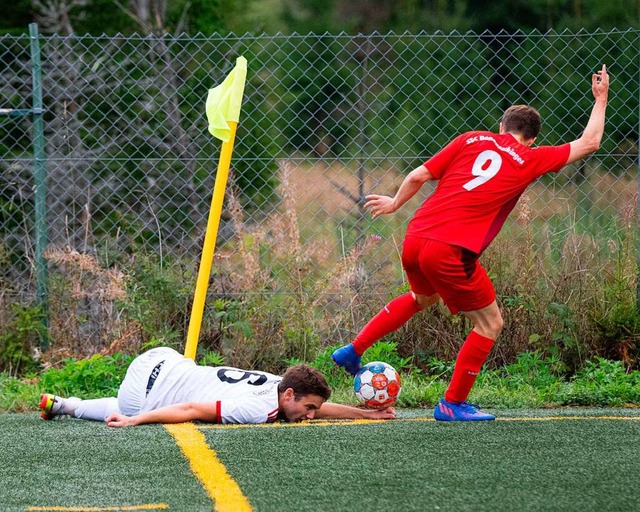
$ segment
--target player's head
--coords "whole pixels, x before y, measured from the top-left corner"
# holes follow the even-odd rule
[[[541,125],[541,118],[539,112],[535,109],[526,105],[515,105],[508,108],[503,114],[501,122],[501,133],[507,133],[518,134],[526,141],[533,141],[538,136]]]
[[[279,405],[281,412],[287,420],[295,422],[313,418],[317,410],[332,394],[324,376],[317,370],[307,365],[297,365],[291,367],[287,370],[278,386],[279,400]]]

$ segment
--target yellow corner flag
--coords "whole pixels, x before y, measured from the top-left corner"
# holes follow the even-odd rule
[[[206,114],[209,122],[208,129],[211,135],[225,142],[229,142],[231,135],[231,128],[229,122],[233,122],[238,123],[239,119],[247,71],[247,60],[243,57],[238,57],[235,68],[231,71],[222,84],[209,90],[206,105]]]
[[[196,284],[184,355],[191,359],[195,359],[207,292],[226,187],[237,125],[240,114],[247,72],[247,60],[243,57],[238,57],[234,68],[220,85],[210,90],[206,101],[206,113],[208,121],[208,130],[213,136],[223,141],[221,149],[211,205]]]

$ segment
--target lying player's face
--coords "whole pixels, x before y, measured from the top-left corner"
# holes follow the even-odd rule
[[[289,388],[282,395],[280,403],[280,407],[288,422],[299,422],[308,419],[313,419],[317,411],[324,402],[323,398],[317,395],[304,395],[296,399],[293,389]]]

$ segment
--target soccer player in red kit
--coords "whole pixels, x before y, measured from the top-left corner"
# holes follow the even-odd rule
[[[514,105],[504,112],[498,133],[474,131],[461,134],[425,163],[408,174],[395,196],[368,195],[365,207],[371,210],[373,218],[394,212],[414,196],[426,181],[439,180],[435,191],[418,209],[408,226],[403,246],[402,264],[412,291],[393,299],[369,322],[349,345],[338,349],[332,355],[333,360],[353,375],[361,367],[360,356],[379,339],[403,325],[415,314],[441,299],[453,315],[460,312],[472,321],[473,327],[457,356],[453,375],[444,397],[435,408],[434,418],[441,421],[467,421],[494,420],[494,416],[480,411],[466,400],[479,372],[502,329],[503,321],[492,283],[478,259],[498,233],[523,192],[532,182],[545,173],[554,172],[596,151],[603,137],[609,85],[609,77],[604,65],[592,78],[592,91],[595,102],[583,134],[580,138],[562,145],[533,147],[541,125],[540,114],[530,106]]]

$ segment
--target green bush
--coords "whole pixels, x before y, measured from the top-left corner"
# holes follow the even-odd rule
[[[588,361],[583,369],[570,378],[563,373],[561,364],[556,357],[545,357],[538,352],[531,354],[519,354],[516,363],[492,370],[482,370],[469,398],[485,407],[512,408],[530,408],[572,406],[640,406],[640,371],[627,371],[621,362],[597,358]],[[0,411],[24,411],[36,409],[40,393],[51,392],[65,396],[78,396],[84,398],[116,396],[118,388],[133,357],[116,354],[112,356],[94,356],[88,359],[63,361],[59,368],[48,368],[36,378],[18,379],[6,372],[0,374]],[[431,359],[429,366],[432,374],[423,372],[413,366],[411,360],[398,356],[396,344],[386,343],[366,361],[377,359],[389,362],[400,371],[403,387],[398,403],[398,407],[433,407],[443,395],[450,381],[451,363]],[[353,378],[334,364],[330,357],[335,347],[328,347],[309,363],[324,374],[333,390],[331,401],[339,403],[358,404],[353,388]],[[224,364],[224,359],[213,351],[210,356],[199,361],[200,364],[219,365]],[[301,360],[292,359],[285,361],[287,365],[299,364]]]
[[[43,392],[49,392],[66,396],[77,396],[83,398],[94,398],[116,396],[120,384],[124,378],[126,371],[134,356],[115,354],[111,356],[96,355],[87,359],[77,360],[68,359],[64,361],[59,368],[49,368],[40,374],[38,383]]]
[[[25,412],[29,410],[33,410],[38,405],[41,392],[34,379],[19,379],[6,372],[0,372],[0,408],[0,412],[6,411],[17,412]]]
[[[34,358],[36,351],[41,345],[42,340],[46,335],[46,329],[43,323],[41,310],[37,307],[24,306],[19,304],[12,304],[11,309],[13,318],[0,334],[0,371],[5,371],[14,375],[24,374],[37,369],[37,363]]]
[[[148,257],[140,256],[129,270],[127,282],[127,294],[121,305],[128,319],[138,322],[147,338],[154,337],[162,339],[167,346],[177,346],[181,330],[184,330],[189,316],[189,302],[191,295],[186,288],[184,276],[178,275],[179,269],[171,266],[163,267],[162,262],[157,261],[155,257]]]
[[[563,405],[582,405],[615,406],[627,404],[636,404],[640,402],[640,372],[628,372],[620,361],[613,361],[598,357],[593,360],[587,362],[584,368],[577,373],[571,380],[572,385],[567,395],[563,397]]]

